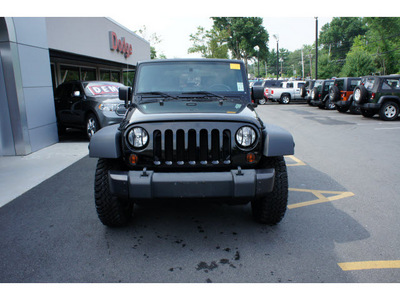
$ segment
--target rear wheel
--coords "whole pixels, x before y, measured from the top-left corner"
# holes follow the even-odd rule
[[[361,108],[360,111],[363,116],[368,118],[372,118],[375,114],[377,112],[373,111],[367,110]]]
[[[132,215],[133,207],[133,203],[127,199],[122,199],[111,194],[109,183],[109,171],[112,169],[117,167],[117,163],[113,160],[100,158],[98,161],[95,176],[95,201],[96,209],[99,219],[104,225],[112,227],[117,227],[125,225],[128,223]]]
[[[264,157],[263,159],[261,168],[275,168],[275,174],[273,190],[265,196],[253,199],[251,203],[253,216],[256,221],[264,224],[275,225],[279,223],[283,218],[287,209],[288,193],[288,181],[286,165],[283,157]]]
[[[283,104],[289,104],[290,102],[290,95],[286,94],[285,94],[281,96],[280,103]]]
[[[258,102],[258,104],[262,105],[266,104],[266,100],[264,97],[263,99],[259,99]]]

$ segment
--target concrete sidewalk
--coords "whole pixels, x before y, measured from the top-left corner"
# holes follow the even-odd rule
[[[80,142],[61,142],[35,152],[26,156],[0,156],[0,208],[32,188],[54,175],[66,168],[87,155],[88,155],[88,141]]]

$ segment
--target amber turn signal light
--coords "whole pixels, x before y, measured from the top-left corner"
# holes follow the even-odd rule
[[[132,154],[129,156],[129,160],[130,164],[135,165],[137,164],[138,160],[138,156],[134,154]]]
[[[246,157],[247,162],[252,163],[254,163],[256,159],[256,157],[254,153],[248,153]]]

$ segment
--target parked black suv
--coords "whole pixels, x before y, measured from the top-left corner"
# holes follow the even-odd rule
[[[334,82],[334,80],[316,80],[314,84],[314,88],[312,89],[310,97],[311,99],[309,104],[315,106],[317,106],[322,109],[322,108],[329,109],[335,109],[335,105],[329,100],[329,91],[332,86]]]
[[[126,111],[124,104],[118,97],[119,88],[125,85],[116,82],[96,81],[72,81],[61,84],[57,87],[54,98],[58,127],[60,133],[67,128],[75,128],[84,129],[89,139],[93,136],[93,134],[101,128],[109,125],[121,122]]]
[[[378,113],[381,119],[385,121],[391,121],[397,119],[399,114],[400,100],[400,75],[391,75],[387,76],[368,76],[362,77],[362,83],[354,89],[354,99],[358,107],[360,107],[361,114],[366,117],[371,117]]]
[[[329,92],[330,101],[335,104],[337,110],[343,113],[349,110],[351,113],[355,113],[359,111],[359,108],[355,104],[353,97],[353,92],[355,87],[359,85],[361,81],[361,77],[344,77],[340,78],[336,78],[332,87]]]
[[[291,134],[282,128],[264,123],[253,108],[245,66],[243,61],[210,59],[156,60],[138,63],[133,88],[120,88],[120,96],[129,108],[121,124],[108,126],[97,132],[92,138],[89,145],[89,156],[98,158],[95,180],[95,200],[98,216],[102,223],[108,226],[126,225],[132,214],[134,203],[142,203],[157,199],[184,198],[186,202],[192,199],[208,199],[236,204],[252,204],[253,217],[261,223],[276,224],[283,218],[287,207],[288,189],[287,171],[283,155],[294,154],[294,142]],[[263,88],[252,87],[253,101],[263,98]]]

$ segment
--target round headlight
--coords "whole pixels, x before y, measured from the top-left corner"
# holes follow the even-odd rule
[[[244,126],[239,129],[236,134],[236,140],[239,146],[244,147],[249,147],[253,145],[256,140],[257,136],[255,130],[252,128],[248,126]]]
[[[149,138],[148,134],[146,130],[140,127],[133,127],[129,132],[127,137],[128,137],[129,144],[135,148],[142,148],[146,146],[149,139]]]

